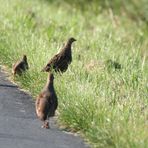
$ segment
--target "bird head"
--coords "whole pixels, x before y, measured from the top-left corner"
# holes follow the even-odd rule
[[[25,55],[23,55],[23,60],[26,61],[27,61],[27,56]]]
[[[72,43],[76,41],[76,39],[72,37],[67,40],[69,41],[67,42]]]

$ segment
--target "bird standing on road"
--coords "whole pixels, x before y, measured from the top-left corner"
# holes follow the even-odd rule
[[[76,39],[75,39],[71,37],[71,39],[70,37],[64,47],[60,50],[60,52],[53,57],[42,70],[42,71],[47,72],[51,71],[53,69],[57,72],[65,72],[67,70],[68,66],[72,61],[72,55],[71,46],[74,41],[76,41]]]
[[[36,101],[35,105],[36,109],[36,113],[39,119],[44,122],[43,126],[41,127],[46,128],[48,129],[49,127],[49,117],[53,117],[55,114],[56,108],[57,110],[58,102],[58,101],[54,88],[53,80],[54,82],[54,77],[52,73],[49,73],[47,80],[47,82],[42,91],[37,98]]]
[[[12,71],[13,75],[17,75],[16,74],[20,75],[28,69],[29,69],[28,63],[27,60],[27,56],[25,55],[23,55],[23,58],[19,61],[14,64],[12,68]]]

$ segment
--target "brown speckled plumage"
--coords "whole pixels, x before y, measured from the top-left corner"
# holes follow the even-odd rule
[[[28,63],[27,60],[27,56],[25,55],[23,55],[23,58],[19,61],[14,64],[12,68],[12,72],[15,76],[16,74],[20,75],[28,69],[29,69]]]
[[[47,64],[42,70],[42,71],[46,72],[44,71],[48,72],[52,70],[53,68],[57,73],[57,71],[64,72],[67,70],[68,66],[72,61],[72,57],[71,46],[74,41],[75,41],[77,40],[73,38],[69,38],[67,42],[63,48],[62,48],[58,54],[57,54],[52,58],[51,59]]]
[[[44,122],[44,123],[42,127],[45,128],[49,128],[49,123],[48,121],[49,117],[53,117],[55,114],[56,108],[57,110],[58,102],[57,97],[55,92],[53,83],[54,79],[54,77],[52,73],[49,73],[48,77],[47,82],[43,89],[37,98],[36,101],[35,105],[36,109],[36,113],[39,119]]]

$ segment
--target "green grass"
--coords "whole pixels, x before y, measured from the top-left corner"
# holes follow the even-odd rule
[[[118,0],[114,1],[113,5],[111,10],[108,3],[106,8],[101,0],[100,1],[100,10],[97,14],[96,4],[92,3],[91,7],[83,7],[81,8],[79,4],[75,3],[71,6],[68,0],[62,2],[58,1],[28,0],[30,1],[20,0],[0,0],[0,63],[8,66],[8,71],[10,71],[12,64],[24,54],[27,54],[30,67],[29,71],[21,77],[18,77],[14,80],[23,88],[31,92],[34,97],[38,95],[46,81],[47,74],[39,72],[47,62],[60,48],[67,39],[72,36],[77,39],[73,47],[73,61],[68,70],[63,75],[55,74],[55,87],[59,100],[59,114],[58,119],[62,125],[71,130],[81,132],[86,139],[91,143],[93,147],[140,148],[144,148],[148,147],[148,70],[148,33],[147,22],[140,19],[132,20],[131,15],[119,13]],[[119,62],[122,68],[117,70],[111,65],[108,65],[106,61],[110,59]],[[146,17],[145,9],[140,9],[140,6],[145,6],[146,1],[143,1],[136,10],[141,13]],[[92,61],[99,61],[94,68],[90,70],[85,67]],[[136,17],[134,10],[131,7],[130,12]],[[127,8],[133,6],[126,4]],[[85,2],[81,1],[80,4]]]

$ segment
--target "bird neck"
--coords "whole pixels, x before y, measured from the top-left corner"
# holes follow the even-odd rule
[[[53,90],[54,89],[53,85],[53,81],[47,80],[47,82],[45,86],[45,88],[49,90]]]
[[[23,61],[27,63],[27,58],[25,57],[23,57]]]
[[[65,49],[71,50],[71,47],[72,43],[71,42],[67,42],[65,47],[67,47]]]

